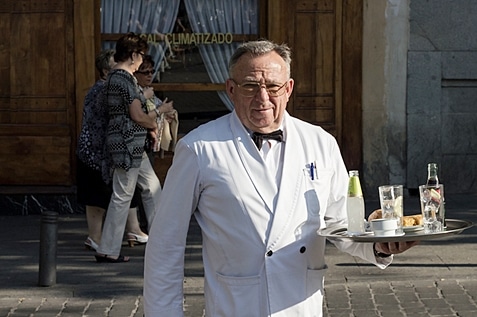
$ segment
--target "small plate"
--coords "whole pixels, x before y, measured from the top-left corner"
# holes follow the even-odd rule
[[[423,230],[424,227],[422,225],[418,226],[420,225],[416,226],[404,226],[403,228],[404,232],[413,232]]]

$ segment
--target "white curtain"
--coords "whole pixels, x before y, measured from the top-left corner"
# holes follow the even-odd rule
[[[258,0],[184,0],[191,27],[194,33],[221,33],[244,34],[258,34]],[[199,50],[207,70],[210,78],[213,83],[223,83],[228,77],[228,61],[231,56],[238,45],[236,42],[229,44],[198,44]],[[233,105],[225,92],[218,92],[219,96],[229,110],[233,110]]]
[[[165,42],[160,40],[160,36],[172,32],[176,19],[179,8],[180,0],[101,0],[101,27],[102,33],[121,33],[134,32],[140,34],[149,34],[156,35],[156,37],[150,37],[154,41],[149,41],[149,53],[152,57],[158,67],[164,58],[167,47]],[[114,48],[116,42],[104,42],[103,49]]]

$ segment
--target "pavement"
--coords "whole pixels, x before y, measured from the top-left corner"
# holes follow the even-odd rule
[[[53,276],[57,279],[48,286],[39,286],[40,277],[39,266],[41,216],[0,216],[0,316],[27,316],[31,317],[46,316],[143,316],[142,299],[144,245],[131,248],[124,241],[122,253],[133,258],[130,263],[112,264],[96,263],[92,251],[87,251],[83,245],[87,230],[85,217],[81,214],[59,215],[58,224],[56,267]],[[330,317],[347,316],[381,316],[385,317],[404,316],[477,316],[477,227],[473,226],[457,235],[449,235],[441,239],[423,241],[417,246],[395,257],[393,263],[387,269],[382,270],[361,260],[340,252],[330,244],[327,245],[327,260],[329,267],[325,282],[324,316]],[[203,317],[203,269],[201,259],[201,244],[200,229],[192,219],[188,238],[186,256],[184,313],[186,317]],[[468,220],[477,223],[477,195],[447,195],[446,200],[447,218]],[[419,206],[416,198],[405,198],[405,214],[417,213]],[[367,213],[378,207],[377,202],[366,201]]]

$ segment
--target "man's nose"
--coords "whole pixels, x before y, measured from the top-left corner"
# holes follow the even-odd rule
[[[263,84],[259,86],[259,90],[258,90],[257,94],[260,98],[260,100],[268,100],[269,98],[269,96],[266,85],[264,84]]]

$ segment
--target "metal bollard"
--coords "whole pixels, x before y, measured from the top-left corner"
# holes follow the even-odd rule
[[[58,213],[54,212],[43,212],[41,218],[40,245],[39,270],[39,286],[51,286],[56,284],[56,268],[57,246],[58,220]]]

